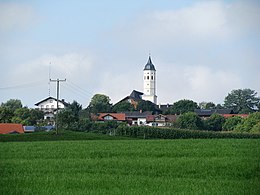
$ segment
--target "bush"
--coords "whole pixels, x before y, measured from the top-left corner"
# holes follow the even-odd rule
[[[235,117],[231,117],[227,119],[226,120],[226,121],[223,125],[222,129],[226,131],[230,131],[235,130],[235,129],[237,125],[242,123],[243,122],[243,118],[242,118],[238,116],[233,116]]]
[[[196,130],[203,129],[204,125],[202,120],[196,113],[192,112],[187,112],[189,113],[186,113],[182,115],[177,119],[176,123],[177,127],[181,128],[182,129],[189,129]]]
[[[225,118],[222,116],[218,114],[212,114],[205,122],[205,128],[208,130],[217,131],[221,131],[222,129],[222,127],[225,122]]]

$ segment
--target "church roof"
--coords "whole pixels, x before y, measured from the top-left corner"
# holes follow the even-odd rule
[[[152,62],[151,57],[150,55],[147,63],[145,66],[144,70],[154,70],[155,72],[155,67]]]

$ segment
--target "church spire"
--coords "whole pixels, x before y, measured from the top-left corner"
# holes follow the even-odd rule
[[[155,67],[152,62],[150,52],[149,54],[149,58],[147,64],[145,66],[144,70],[155,70]]]

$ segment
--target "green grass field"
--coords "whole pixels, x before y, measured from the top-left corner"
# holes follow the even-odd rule
[[[260,139],[195,139],[177,140],[102,140],[68,141],[48,141],[26,142],[0,142],[0,172],[1,176],[0,185],[0,194],[122,194],[234,194],[260,194]]]

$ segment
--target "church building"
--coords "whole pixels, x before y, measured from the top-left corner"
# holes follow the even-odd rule
[[[151,57],[150,55],[147,63],[144,68],[143,73],[143,94],[142,98],[143,100],[147,100],[152,102],[155,104],[157,104],[156,85],[156,71],[155,67],[152,62]]]

